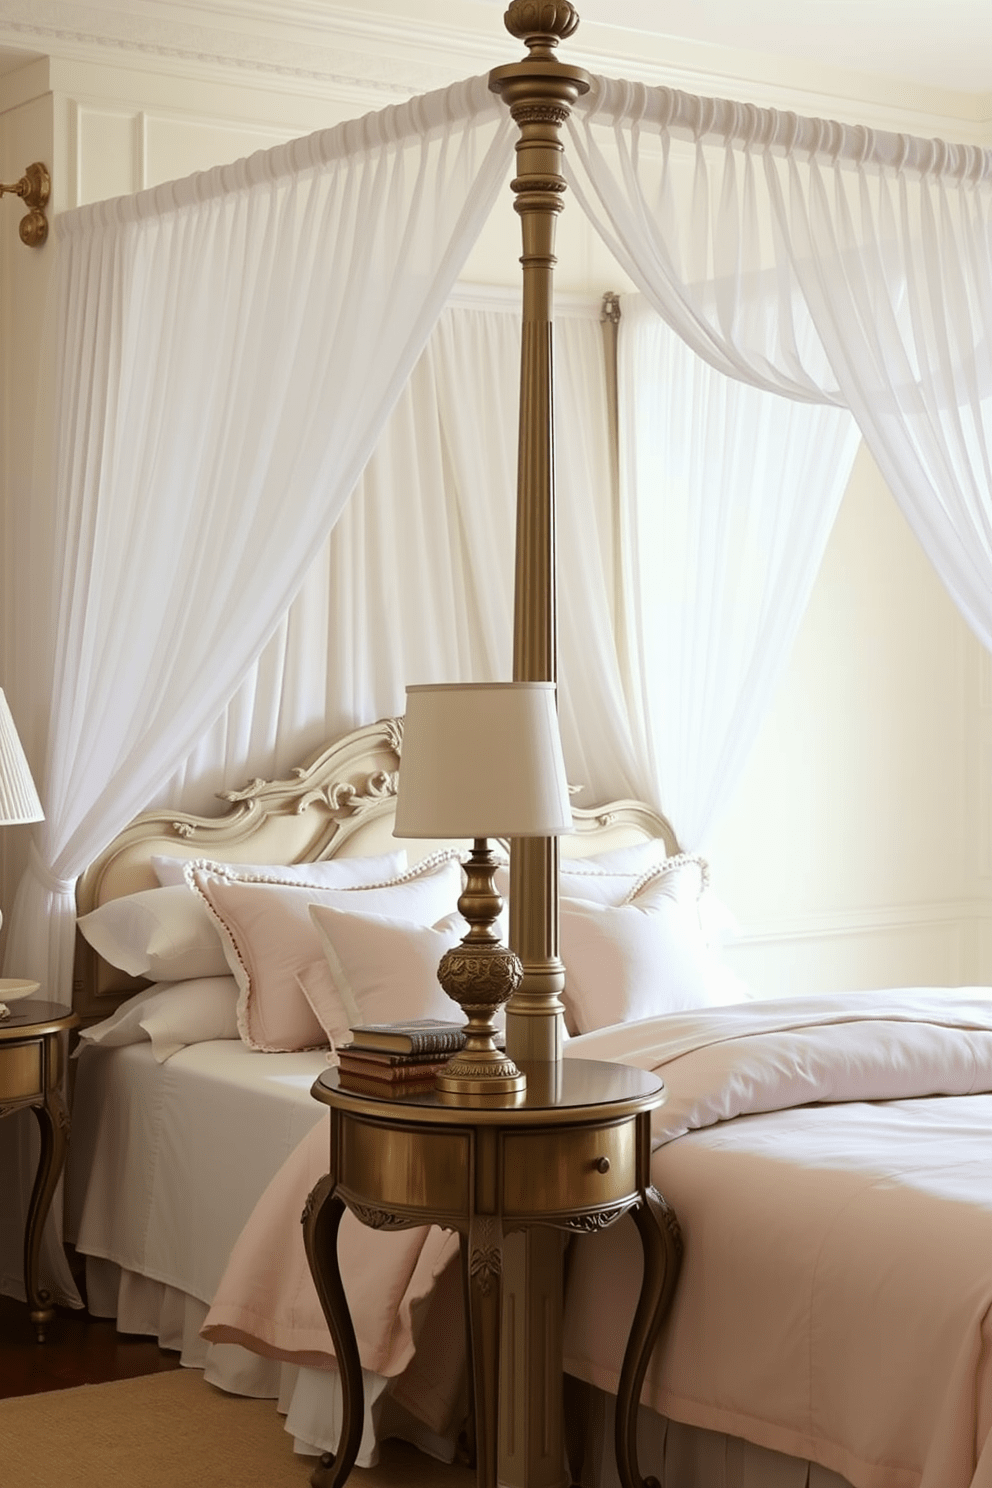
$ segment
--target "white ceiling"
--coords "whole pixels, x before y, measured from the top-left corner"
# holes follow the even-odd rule
[[[858,73],[877,74],[955,91],[992,94],[992,0],[577,0],[581,20],[714,47],[821,64]],[[495,9],[502,10],[502,0],[486,0]]]
[[[992,0],[576,0],[582,22],[567,55],[597,69],[707,92],[902,127],[933,119],[933,132],[944,132],[960,119],[970,137],[992,142]],[[44,0],[0,0],[0,73],[38,54],[86,55],[110,47],[114,55],[171,58],[177,67],[208,67],[213,63],[275,71],[309,89],[340,73],[388,80],[392,93],[418,91],[520,54],[501,24],[506,0]]]

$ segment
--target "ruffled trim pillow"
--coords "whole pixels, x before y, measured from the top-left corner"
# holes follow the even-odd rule
[[[445,851],[423,860],[390,880],[345,888],[331,888],[281,879],[278,875],[241,876],[235,868],[195,861],[186,866],[186,879],[205,903],[219,929],[227,961],[239,985],[238,1025],[241,1038],[252,1049],[277,1052],[319,1047],[327,1043],[325,1030],[303,992],[300,975],[322,958],[322,943],[308,912],[311,904],[389,916],[429,927],[455,909],[463,881],[459,853]]]

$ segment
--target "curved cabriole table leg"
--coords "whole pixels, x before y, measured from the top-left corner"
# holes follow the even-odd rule
[[[670,1308],[681,1264],[683,1247],[680,1228],[674,1211],[656,1190],[648,1188],[643,1201],[631,1212],[641,1238],[644,1262],[642,1286],[631,1327],[620,1376],[616,1406],[615,1439],[617,1466],[622,1488],[660,1488],[655,1478],[642,1479],[638,1468],[636,1438],[638,1404],[649,1358]]]
[[[345,1482],[355,1462],[361,1442],[364,1413],[364,1394],[360,1356],[338,1265],[337,1233],[345,1207],[344,1201],[335,1195],[335,1184],[328,1174],[312,1190],[302,1214],[303,1235],[308,1262],[333,1343],[342,1385],[342,1429],[336,1453],[324,1453],[309,1479],[314,1488],[337,1488]]]
[[[55,1314],[51,1294],[38,1285],[40,1251],[43,1229],[65,1160],[69,1123],[68,1111],[59,1090],[52,1090],[42,1105],[33,1107],[40,1131],[41,1143],[38,1166],[29,1205],[24,1242],[24,1281],[32,1321],[35,1326],[39,1343],[44,1341],[46,1327]]]

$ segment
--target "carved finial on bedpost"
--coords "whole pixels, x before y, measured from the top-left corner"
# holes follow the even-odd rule
[[[579,26],[579,14],[569,0],[513,0],[504,16],[504,23],[508,31],[527,45],[532,55],[551,56],[559,41],[570,37]]]

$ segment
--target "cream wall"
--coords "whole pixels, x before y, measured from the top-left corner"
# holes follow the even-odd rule
[[[931,573],[869,458],[861,455],[789,668],[729,813],[708,850],[718,890],[737,915],[742,931],[728,954],[761,992],[992,978],[992,937],[987,929],[992,880],[992,671]],[[392,80],[297,86],[271,73],[263,78],[133,57],[126,63],[101,57],[44,56],[0,77],[0,162],[3,181],[14,180],[34,158],[52,165],[55,211],[202,169],[393,100],[403,89]],[[0,202],[0,363],[2,367],[3,681],[15,706],[23,692],[24,626],[46,624],[24,582],[25,566],[8,539],[10,509],[28,500],[51,439],[53,355],[43,336],[54,246],[31,252],[16,238],[17,205]],[[628,287],[575,211],[565,214],[560,233],[560,286],[594,292]],[[463,277],[474,282],[517,283],[517,222],[508,193],[490,230],[470,259]],[[8,903],[27,837],[24,828],[0,836],[6,863],[1,903]],[[18,715],[30,752],[38,721]],[[35,538],[42,550],[51,536],[40,529]],[[849,102],[837,114],[858,114]]]
[[[786,992],[798,984],[822,991],[902,984],[951,984],[992,979],[988,932],[992,891],[989,802],[990,662],[946,594],[867,452],[862,447],[786,674],[725,819],[708,847],[717,887],[743,926],[729,959],[760,991]]]

